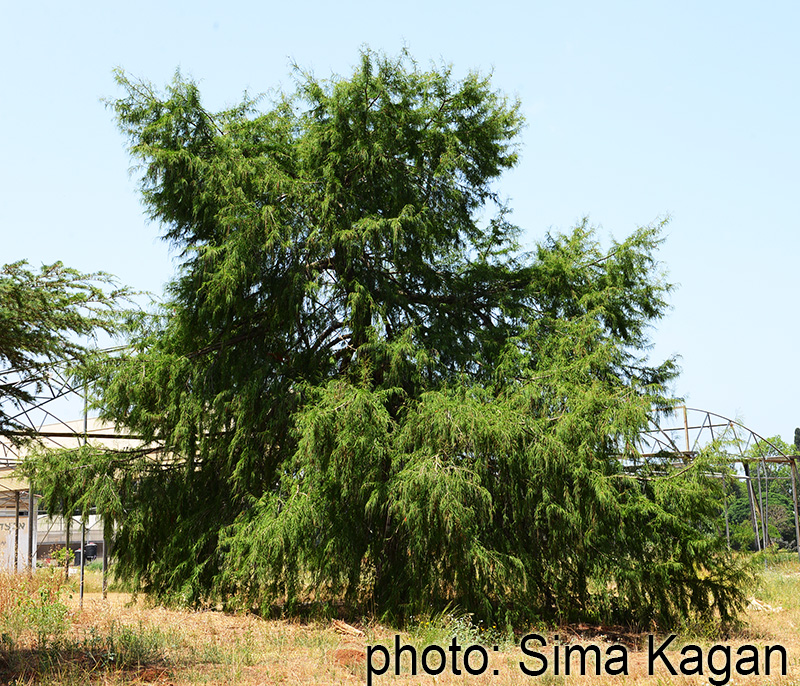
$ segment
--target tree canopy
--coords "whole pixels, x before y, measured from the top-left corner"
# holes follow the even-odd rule
[[[24,260],[0,267],[0,435],[17,443],[31,429],[16,419],[21,408],[32,401],[33,397],[46,384],[54,364],[63,364],[74,367],[84,363],[92,352],[88,344],[101,330],[111,334],[118,328],[117,309],[120,302],[129,294],[127,290],[118,287],[112,276],[101,272],[86,274],[66,267],[61,263],[43,266],[39,271],[32,271]]]
[[[718,487],[697,466],[670,478],[625,471],[625,454],[652,411],[671,405],[667,385],[677,372],[674,360],[652,365],[646,358],[649,327],[664,313],[669,289],[656,259],[662,225],[646,226],[604,248],[587,221],[565,235],[550,235],[526,252],[497,187],[500,176],[517,163],[521,110],[478,73],[457,79],[449,67],[420,68],[406,54],[394,59],[365,50],[353,75],[322,80],[298,71],[296,92],[278,95],[264,108],[254,98],[215,114],[203,107],[197,85],[180,75],[163,91],[118,73],[125,95],[111,104],[142,173],[142,195],[149,213],[181,258],[162,310],[133,337],[132,351],[97,371],[104,413],[164,450],[114,459],[122,508],[115,541],[120,570],[142,590],[191,602],[213,600],[266,611],[277,604],[288,611],[305,602],[341,602],[398,618],[455,604],[484,617],[509,621],[583,618],[667,625],[694,615],[732,619],[744,598],[740,583],[745,578],[716,531]],[[98,474],[111,464],[100,454]]]

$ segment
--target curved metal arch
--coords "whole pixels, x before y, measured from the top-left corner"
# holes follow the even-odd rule
[[[751,521],[757,547],[763,549],[769,545],[769,480],[776,478],[791,479],[793,499],[796,541],[800,542],[800,511],[798,507],[798,479],[796,461],[800,456],[794,454],[788,455],[772,440],[762,436],[738,421],[710,411],[682,406],[677,406],[670,411],[658,413],[650,417],[651,427],[641,432],[635,456],[649,462],[675,461],[676,457],[687,464],[709,446],[713,446],[716,453],[731,465],[741,464],[743,473],[718,474],[724,483],[729,479],[745,481],[751,512]],[[792,476],[770,476],[767,464],[790,465]],[[726,533],[730,547],[730,531],[728,519],[727,502],[725,497],[724,502]],[[750,466],[756,464],[755,476],[751,475]]]
[[[677,455],[685,461],[696,457],[703,448],[715,442],[723,453],[729,454],[732,462],[770,461],[789,464],[793,456],[788,455],[770,439],[764,437],[738,421],[711,411],[683,406],[677,406],[670,412],[665,412],[650,418],[652,427],[641,432],[638,453],[642,458]],[[747,450],[757,445],[764,446],[766,455],[746,455]],[[732,454],[723,449],[732,446],[736,451]],[[664,426],[664,419],[669,419],[672,425]]]
[[[86,417],[86,396],[84,388],[74,383],[67,370],[67,362],[62,360],[46,365],[46,376],[28,379],[19,369],[0,369],[0,378],[17,389],[26,390],[30,398],[28,402],[7,398],[0,398],[0,403],[9,419],[18,429],[5,430],[0,436],[0,467],[15,467],[25,453],[23,439],[45,440],[48,447],[62,448],[71,447],[75,441],[87,436]],[[136,437],[117,431],[113,425],[107,424],[100,427],[95,425],[88,434],[91,439],[126,440]],[[98,353],[112,353],[124,350],[126,346],[116,346],[97,350]],[[84,416],[83,425],[75,418]]]

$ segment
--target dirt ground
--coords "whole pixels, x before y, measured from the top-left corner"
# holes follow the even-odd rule
[[[462,642],[456,651],[444,627],[436,634],[415,632],[398,634],[394,629],[376,624],[357,627],[364,635],[343,634],[330,622],[266,621],[250,615],[232,615],[214,611],[195,612],[154,607],[123,593],[111,593],[105,601],[97,591],[86,592],[82,610],[75,590],[67,600],[72,644],[91,645],[95,636],[112,636],[141,652],[142,659],[115,670],[113,654],[106,650],[103,664],[90,665],[84,656],[80,665],[43,675],[20,675],[13,684],[152,684],[180,686],[199,684],[232,684],[251,686],[266,684],[449,684],[505,686],[511,684],[671,685],[708,684],[751,684],[800,685],[800,564],[769,571],[747,612],[746,629],[728,638],[692,635],[679,635],[653,664],[653,674],[649,674],[648,636],[587,627],[567,627],[540,633],[545,645],[532,637],[521,646],[522,636],[502,644],[470,649],[466,667],[464,660],[470,642]],[[786,656],[786,674],[777,648],[772,654],[770,675],[764,673],[765,646],[782,646]],[[579,645],[588,656],[582,671],[579,652],[573,652],[570,675],[565,674],[564,652]],[[417,673],[412,675],[412,649],[406,649],[401,660],[396,660],[397,646],[414,645]],[[654,636],[653,649],[657,650],[667,636]],[[445,656],[445,667],[438,675],[439,656]],[[600,657],[600,673],[598,677],[593,653]],[[555,662],[556,633],[558,637],[558,668]],[[744,660],[757,654],[760,661]],[[671,675],[668,663],[679,673]],[[98,587],[96,579],[88,587]]]
[[[469,653],[470,674],[464,666],[465,643],[457,653],[443,636],[437,643],[443,650],[432,649],[423,663],[422,655],[426,647],[413,635],[403,634],[379,625],[361,627],[365,636],[342,635],[329,623],[304,624],[291,621],[266,621],[250,616],[236,616],[215,612],[190,612],[147,607],[143,602],[132,603],[129,596],[113,593],[106,602],[96,594],[87,594],[83,611],[75,610],[75,631],[110,630],[111,625],[158,628],[166,645],[175,646],[165,651],[165,664],[145,666],[139,673],[128,675],[137,683],[170,684],[329,684],[354,683],[391,684],[541,684],[774,684],[779,685],[800,684],[800,609],[755,599],[748,611],[747,628],[739,634],[727,639],[679,636],[658,659],[658,649],[668,636],[653,637],[651,649],[647,635],[604,634],[566,627],[559,630],[558,668],[555,663],[555,630],[542,634],[547,646],[532,638],[523,646],[509,643]],[[396,671],[396,643],[416,647],[417,675],[411,674],[411,651],[407,649],[399,663],[400,675]],[[580,653],[573,652],[570,674],[565,675],[564,650],[580,644],[589,656],[581,670]],[[781,646],[786,653],[785,670],[780,650],[771,652],[771,674],[765,674],[765,646]],[[800,586],[800,573],[785,574],[789,587]],[[437,675],[440,654],[446,657],[445,669]],[[600,654],[600,677],[592,656]],[[384,657],[388,654],[390,661],[384,673]],[[650,675],[650,652],[655,652]],[[683,649],[687,643],[698,647]],[[678,673],[672,676],[670,666]]]

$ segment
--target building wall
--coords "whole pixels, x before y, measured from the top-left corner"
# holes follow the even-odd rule
[[[14,475],[14,467],[25,454],[25,447],[14,446],[8,441],[0,437],[0,569],[13,569],[15,522],[13,499],[15,492],[23,493],[22,506],[26,513],[20,520],[19,544],[21,569],[26,568],[28,549],[27,495],[30,484]],[[46,448],[77,448],[87,440],[93,444],[117,450],[141,446],[139,439],[128,438],[115,427],[94,418],[88,418],[84,434],[84,419],[40,426],[41,444]],[[37,518],[39,527],[34,521],[34,558],[38,550],[42,559],[53,550],[67,544],[62,518],[52,519],[42,516]],[[96,517],[90,517],[85,541],[98,543],[98,554],[102,554],[103,538],[102,522]],[[70,548],[77,551],[80,547],[80,522],[74,522],[70,529]]]
[[[0,510],[0,569],[14,570],[14,565],[16,519],[14,511]],[[21,571],[27,568],[28,556],[28,521],[27,510],[20,514],[19,525],[17,570]],[[33,562],[36,566],[37,517],[33,519],[34,530],[34,549]]]

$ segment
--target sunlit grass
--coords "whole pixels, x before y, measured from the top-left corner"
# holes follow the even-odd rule
[[[143,599],[112,591],[107,601],[100,599],[100,570],[90,568],[86,575],[86,592],[83,611],[78,608],[77,575],[64,587],[60,571],[43,570],[32,577],[25,575],[0,575],[0,683],[24,686],[88,684],[118,685],[156,683],[186,686],[193,684],[314,684],[365,683],[367,645],[382,644],[393,653],[396,635],[401,645],[412,645],[420,653],[426,646],[437,645],[447,649],[454,637],[462,648],[475,643],[488,648],[492,668],[482,675],[453,675],[448,668],[434,679],[420,672],[411,675],[409,656],[403,656],[400,675],[392,675],[393,669],[373,679],[373,684],[415,684],[422,683],[509,686],[516,683],[616,685],[621,683],[671,686],[708,683],[708,679],[675,677],[663,672],[648,677],[645,654],[631,646],[629,677],[546,673],[534,679],[520,673],[519,630],[476,622],[469,614],[454,609],[411,619],[403,631],[370,620],[361,625],[364,637],[338,635],[327,621],[308,622],[265,620],[250,615],[184,611],[149,606]],[[795,554],[769,555],[742,632],[726,637],[695,633],[678,637],[676,648],[691,640],[706,647],[722,641],[734,647],[747,643],[784,645],[790,657],[790,675],[768,678],[733,678],[734,684],[800,684],[796,663],[800,663],[800,562]],[[549,637],[559,632],[562,640],[598,645],[602,651],[620,639],[598,628],[579,637],[575,627],[528,627]],[[21,608],[27,608],[27,623],[20,620]]]

